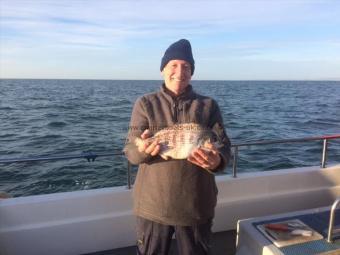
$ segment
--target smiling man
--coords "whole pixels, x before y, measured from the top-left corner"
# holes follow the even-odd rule
[[[194,60],[192,55],[191,46],[188,40],[183,39],[171,45],[166,51],[162,59],[160,69],[163,75],[166,88],[167,88],[171,91],[177,95],[183,93],[188,86],[195,69]]]
[[[215,100],[195,93],[190,83],[195,68],[195,64],[189,40],[181,39],[168,47],[161,61],[160,69],[164,79],[164,83],[161,87],[160,91],[142,96],[136,102],[133,108],[127,142],[124,151],[129,161],[134,164],[140,164],[134,187],[134,212],[137,217],[136,225],[137,237],[137,254],[168,254],[172,237],[175,232],[179,254],[186,255],[210,254],[211,236],[211,230],[217,198],[217,189],[213,172],[219,171],[225,168],[229,160],[230,154],[230,142],[224,130],[222,117],[218,106]],[[138,147],[134,142],[136,138],[146,139],[162,128],[185,123],[194,123],[213,130],[223,145],[217,149],[210,143],[209,150],[199,148],[195,149],[187,159],[165,159],[159,155],[161,147],[157,141],[141,143]]]

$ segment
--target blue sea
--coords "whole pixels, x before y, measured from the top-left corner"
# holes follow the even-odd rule
[[[137,97],[159,89],[162,81],[98,80],[37,80],[1,79],[0,87],[0,160],[13,158],[34,157],[44,155],[54,156],[80,154],[84,151],[120,153],[124,144],[132,108]],[[195,81],[191,82],[197,92],[215,98],[219,104],[227,132],[233,144],[262,140],[287,139],[336,134],[340,134],[340,81]],[[24,163],[0,164],[0,191],[4,191],[15,197],[22,196],[126,185],[126,159],[120,155],[109,157],[101,157],[92,162],[81,159]],[[312,142],[242,147],[239,152],[238,172],[262,171],[320,164],[322,145],[321,140]],[[328,164],[340,163],[340,139],[330,142],[329,147]],[[230,165],[225,174],[231,174]]]

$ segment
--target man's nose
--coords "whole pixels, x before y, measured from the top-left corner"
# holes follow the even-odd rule
[[[183,75],[185,72],[185,67],[181,65],[179,65],[176,71],[177,74],[179,75]]]

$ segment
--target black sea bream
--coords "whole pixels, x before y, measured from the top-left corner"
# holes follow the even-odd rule
[[[174,159],[184,159],[188,157],[194,149],[199,147],[204,148],[207,142],[213,143],[217,148],[221,146],[220,142],[215,142],[218,140],[216,134],[209,129],[194,123],[187,123],[185,124],[177,124],[163,129],[159,131],[153,136],[147,139],[143,140],[140,138],[136,138],[135,142],[137,146],[138,146],[145,142],[150,143],[156,139],[161,146],[159,155],[165,158],[170,157]]]

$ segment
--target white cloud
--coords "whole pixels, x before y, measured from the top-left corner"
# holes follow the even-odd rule
[[[65,29],[69,32],[80,30],[98,34],[106,30],[115,29],[118,35],[131,36],[142,34],[148,35],[163,32],[173,28],[182,29],[192,28],[198,32],[200,27],[209,28],[205,31],[208,35],[210,30],[233,30],[241,27],[270,24],[279,24],[303,22],[321,19],[333,20],[340,13],[334,8],[315,8],[319,6],[319,1],[216,1],[116,1],[17,1],[1,0],[1,6],[3,14],[2,23],[10,28],[18,29],[22,28],[39,29],[49,29],[50,34],[54,32],[54,28]],[[330,2],[338,6],[337,2]]]
[[[287,61],[335,58],[339,50],[340,1],[305,1],[299,0],[272,1],[268,0],[222,1],[136,1],[92,0],[86,1],[10,0],[0,0],[0,30],[2,38],[0,42],[0,57],[22,63],[31,58],[31,66],[44,58],[59,59],[61,55],[66,61],[57,62],[61,65],[80,64],[86,56],[91,55],[91,63],[101,66],[97,62],[106,61],[110,58],[121,61],[121,65],[130,65],[132,59],[142,60],[146,58],[154,60],[153,64],[158,65],[159,56],[166,46],[174,40],[180,38],[192,39],[195,56],[205,62],[219,60],[221,64],[225,63],[224,58],[230,58],[234,60],[263,60],[282,59]],[[70,55],[78,56],[78,60],[71,60]]]

